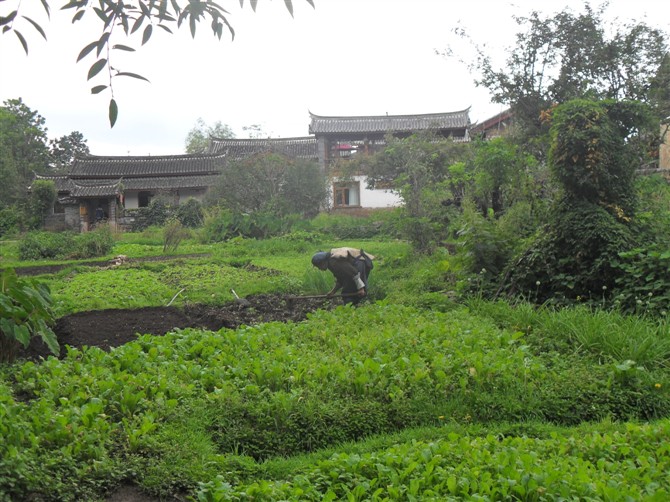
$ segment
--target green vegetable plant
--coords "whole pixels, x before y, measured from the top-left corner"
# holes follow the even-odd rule
[[[27,347],[32,337],[39,336],[54,354],[59,354],[59,347],[55,334],[49,326],[53,321],[53,316],[51,310],[51,297],[48,287],[43,284],[32,284],[19,278],[13,269],[6,269],[0,278],[0,362],[10,362],[14,360],[19,344]]]

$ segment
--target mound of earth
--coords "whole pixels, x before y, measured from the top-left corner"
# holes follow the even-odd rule
[[[184,307],[149,307],[134,309],[112,309],[81,312],[59,318],[56,322],[54,330],[61,348],[61,357],[65,354],[65,344],[78,349],[83,346],[94,346],[107,350],[135,340],[140,333],[161,336],[174,329],[193,327],[216,331],[222,328],[234,329],[242,325],[252,325],[275,321],[300,321],[305,319],[307,314],[318,309],[328,309],[338,305],[341,300],[320,298],[295,298],[278,295],[253,295],[242,300],[221,305],[192,305]],[[45,358],[52,354],[41,340],[33,339],[28,348],[19,354],[20,358],[34,359]]]

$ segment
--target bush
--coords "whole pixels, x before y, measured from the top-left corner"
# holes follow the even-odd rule
[[[505,287],[508,292],[524,296],[528,299],[540,303],[548,301],[569,303],[588,300],[599,302],[612,291],[622,272],[614,266],[619,260],[619,253],[633,249],[637,241],[631,228],[601,207],[584,201],[566,199],[557,208],[551,224],[539,231],[536,238],[518,259],[512,261],[508,268],[508,280]]]
[[[204,221],[204,215],[202,205],[198,200],[191,198],[183,204],[181,204],[177,207],[176,214],[177,219],[184,227],[195,228],[202,226]]]
[[[90,232],[82,234],[75,234],[71,232],[53,232],[39,231],[27,233],[19,245],[19,260],[58,259],[79,259],[103,256],[111,252],[115,243],[111,230],[108,226],[101,226]]]
[[[613,297],[617,307],[624,313],[642,313],[665,316],[670,310],[670,278],[668,274],[670,267],[670,252],[662,245],[645,248],[639,248],[620,254],[620,259],[613,263],[614,268],[618,271]]]
[[[15,208],[11,207],[0,209],[0,237],[2,237],[15,233],[18,229],[20,218],[19,212]]]
[[[19,245],[19,259],[25,261],[29,260],[54,259],[64,256],[74,248],[74,234],[70,232],[57,232],[35,231],[27,234],[21,241]]]
[[[397,212],[392,210],[381,211],[375,212],[368,216],[355,216],[321,213],[310,221],[310,227],[315,231],[332,236],[333,238],[341,240],[358,239],[365,239],[379,237],[385,237],[398,238],[400,231],[397,225],[401,221],[397,216]]]
[[[75,249],[68,257],[74,259],[90,258],[104,256],[111,252],[115,244],[114,238],[110,226],[104,225],[96,227],[93,231],[75,236]]]
[[[152,200],[147,207],[139,208],[135,210],[135,218],[131,228],[132,231],[141,231],[151,226],[164,226],[171,215],[172,211],[171,205],[162,197],[157,197]]]
[[[290,232],[295,223],[301,218],[297,215],[279,217],[272,213],[266,213],[258,212],[250,214],[234,212],[230,210],[222,210],[207,216],[201,237],[205,243],[222,242],[237,237],[263,239],[284,234]]]

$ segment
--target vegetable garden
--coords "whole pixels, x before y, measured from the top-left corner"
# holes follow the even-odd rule
[[[445,263],[415,256],[405,242],[380,239],[344,243],[373,250],[379,258],[371,279],[371,301],[355,309],[335,300],[287,300],[288,295],[317,292],[328,279],[308,265],[311,250],[332,248],[334,241],[301,235],[264,240],[236,239],[212,246],[186,240],[176,255],[164,256],[159,242],[142,242],[140,234],[119,235],[112,253],[96,267],[65,261],[51,264],[50,273],[23,277],[49,287],[57,320],[55,331],[64,347],[59,358],[33,352],[2,368],[0,384],[0,492],[5,500],[410,500],[546,500],[571,498],[618,500],[663,500],[669,496],[670,449],[668,445],[670,336],[664,323],[579,307],[556,310],[473,297],[457,303],[447,292],[429,291],[436,269],[449,269]],[[89,333],[124,332],[124,312],[134,312],[152,320],[115,341],[87,343],[80,329],[81,343],[67,344],[66,320],[74,337],[77,317],[102,316],[87,324]],[[14,243],[3,243],[4,264],[16,266]],[[119,266],[107,265],[116,253],[130,258]],[[235,302],[231,288],[251,303],[246,307]],[[181,320],[164,315],[171,310],[184,316]],[[167,324],[160,330],[160,314]]]

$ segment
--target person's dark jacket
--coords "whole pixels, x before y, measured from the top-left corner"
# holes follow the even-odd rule
[[[331,271],[336,280],[336,284],[329,294],[333,294],[340,289],[342,289],[343,299],[345,303],[351,303],[356,304],[367,295],[368,278],[373,266],[372,260],[361,250],[357,257],[348,252],[343,256],[334,249],[329,255],[327,269]],[[364,295],[356,295],[361,289],[364,289]]]

